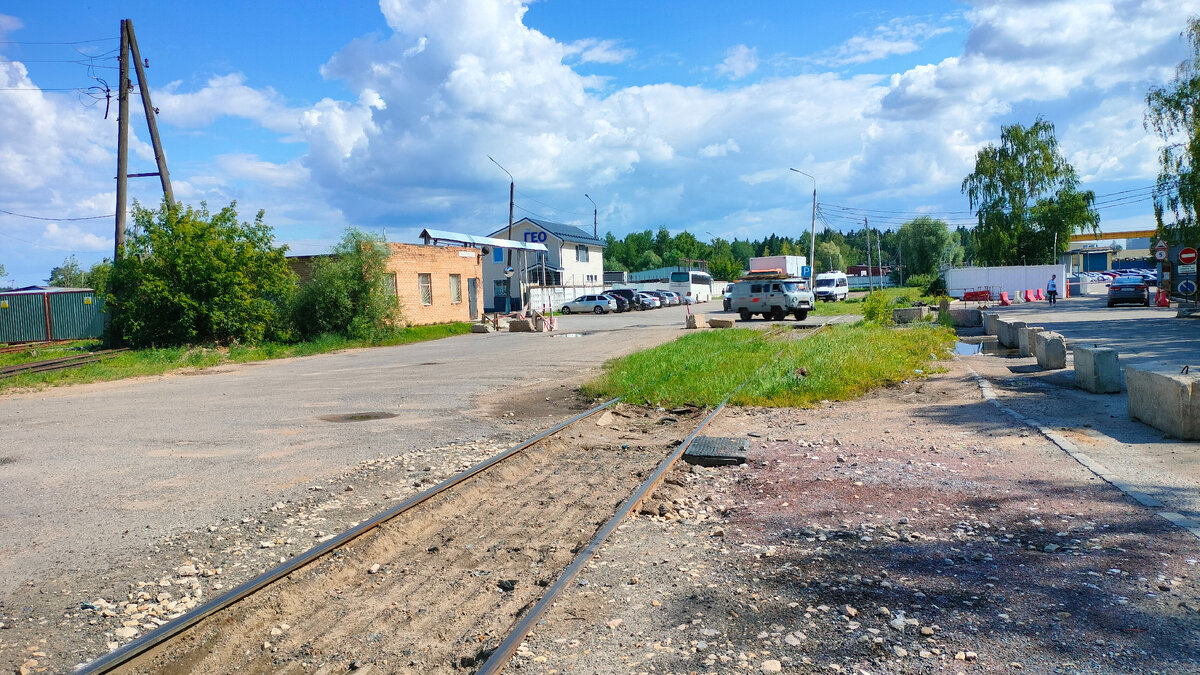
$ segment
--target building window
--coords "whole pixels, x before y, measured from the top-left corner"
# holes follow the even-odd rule
[[[418,281],[421,300],[421,304],[424,306],[428,306],[432,304],[432,293],[431,274],[418,274]]]
[[[503,297],[508,295],[508,279],[500,279],[494,281],[494,288],[493,297]]]
[[[462,300],[461,281],[461,275],[453,274],[449,276],[450,282],[450,295],[452,304],[461,304]]]
[[[589,262],[589,251],[587,246],[576,246],[576,258],[578,262]]]
[[[500,248],[493,248],[493,263],[504,263],[504,249]]]
[[[397,275],[395,272],[385,273],[384,286],[385,292],[389,292],[394,299],[398,299],[398,292]]]

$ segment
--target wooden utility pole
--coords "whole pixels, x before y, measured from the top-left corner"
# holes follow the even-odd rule
[[[119,66],[118,146],[114,260],[118,257],[125,242],[127,197],[127,183],[129,177],[159,176],[165,198],[169,205],[175,204],[164,152],[156,123],[156,111],[151,100],[149,87],[131,19],[123,19],[121,23]],[[131,59],[134,64],[145,115],[158,168],[157,172],[128,174],[129,95],[132,91],[132,84],[129,78],[129,64]]]
[[[884,286],[884,279],[882,269],[881,237],[881,233],[876,233],[877,261],[878,265],[880,268],[880,290],[883,290]]]

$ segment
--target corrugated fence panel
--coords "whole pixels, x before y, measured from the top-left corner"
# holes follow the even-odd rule
[[[47,295],[50,308],[52,339],[56,340],[98,338],[103,335],[103,301],[94,292],[90,291],[51,293]]]
[[[44,299],[44,293],[25,294],[0,294],[0,343],[8,342],[43,341],[48,339]]]

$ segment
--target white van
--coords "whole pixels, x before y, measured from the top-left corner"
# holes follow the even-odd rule
[[[845,273],[837,271],[818,274],[815,281],[815,294],[818,299],[826,301],[832,301],[845,300],[848,296],[848,279]]]
[[[754,314],[761,314],[764,319],[783,320],[787,314],[792,314],[798,322],[805,320],[809,312],[814,309],[815,300],[813,294],[805,288],[805,280],[798,278],[787,278],[780,274],[776,278],[748,279],[744,278],[731,286],[730,309],[739,313],[741,320],[748,321]]]

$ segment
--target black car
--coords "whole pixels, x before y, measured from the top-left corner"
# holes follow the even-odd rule
[[[629,303],[631,308],[635,310],[640,310],[647,309],[643,305],[640,297],[635,289],[611,289],[604,294],[608,295],[623,298]]]
[[[1107,304],[1110,308],[1119,303],[1135,304],[1149,306],[1149,295],[1147,281],[1141,277],[1127,276],[1119,276],[1110,282],[1107,297]]]
[[[609,293],[605,293],[604,295],[613,299],[617,306],[616,312],[619,313],[627,311],[630,309],[630,300],[620,295]]]

